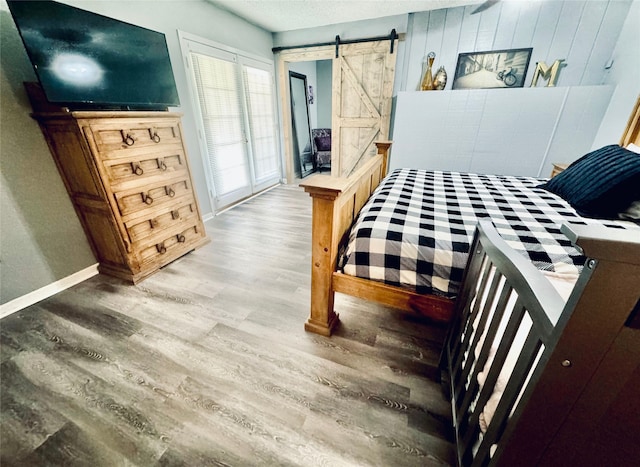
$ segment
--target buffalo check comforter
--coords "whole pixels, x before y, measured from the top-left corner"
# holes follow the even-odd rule
[[[579,273],[586,259],[559,230],[562,223],[601,224],[616,228],[630,227],[629,223],[582,218],[564,199],[537,187],[543,180],[529,177],[490,175],[410,169],[396,169],[383,180],[360,212],[353,226],[341,265],[345,274],[410,288],[418,292],[440,295],[453,298],[459,289],[476,225],[480,219],[490,219],[503,239],[514,249],[529,259],[540,270],[555,271],[562,264],[562,271]]]

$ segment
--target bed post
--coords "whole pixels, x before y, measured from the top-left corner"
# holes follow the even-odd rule
[[[331,281],[337,257],[337,243],[334,230],[335,220],[335,202],[341,191],[326,188],[306,186],[305,190],[312,196],[312,254],[311,277],[311,305],[310,316],[305,325],[305,330],[326,336],[330,336],[338,321],[338,315],[333,311],[334,297]]]
[[[311,307],[310,316],[305,325],[305,330],[329,337],[339,321],[334,309],[333,274],[337,267],[339,245],[361,207],[386,173],[388,154],[391,141],[375,142],[378,149],[378,155],[367,162],[351,176],[347,178],[318,175],[310,176],[300,184],[312,198],[312,254],[311,277]]]
[[[382,164],[381,171],[383,178],[387,174],[389,159],[389,151],[393,141],[375,141],[374,143],[377,149],[377,154],[382,154]]]

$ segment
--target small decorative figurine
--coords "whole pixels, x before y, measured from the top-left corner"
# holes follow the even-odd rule
[[[433,87],[437,90],[442,90],[445,88],[447,81],[447,74],[445,68],[442,66],[440,66],[437,71],[435,75],[433,83]]]
[[[433,63],[435,59],[435,52],[430,52],[426,57],[426,67],[421,84],[421,90],[425,91],[426,90],[434,90],[434,82],[432,73],[432,69]]]

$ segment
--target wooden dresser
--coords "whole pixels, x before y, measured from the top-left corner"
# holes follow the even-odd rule
[[[193,188],[186,151],[182,138],[180,114],[168,112],[114,111],[33,113],[40,125],[99,265],[100,272],[136,283],[165,265],[208,241]]]

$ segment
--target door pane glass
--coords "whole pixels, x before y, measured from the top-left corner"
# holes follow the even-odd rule
[[[198,96],[203,122],[210,167],[217,198],[242,188],[250,188],[248,162],[245,150],[245,137],[243,129],[243,118],[240,92],[236,75],[236,63],[192,52],[191,55]]]
[[[277,178],[279,174],[278,156],[276,135],[277,129],[276,124],[277,120],[273,103],[273,81],[271,72],[245,65],[243,69],[247,101],[248,118],[253,155],[255,183],[271,178]]]

